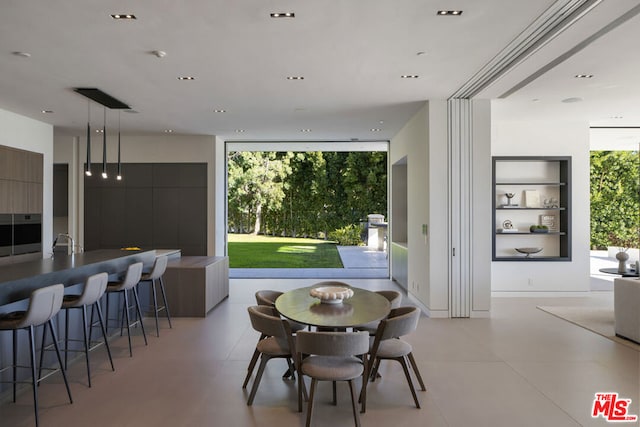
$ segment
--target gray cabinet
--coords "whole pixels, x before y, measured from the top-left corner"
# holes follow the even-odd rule
[[[94,164],[93,177],[85,177],[85,246],[86,250],[132,246],[159,248],[180,248],[183,255],[207,255],[207,165],[203,163],[178,163],[176,164],[123,164],[123,181],[117,181],[110,177],[115,176],[115,165],[108,164],[109,177],[106,181],[100,177],[101,164],[98,169]]]

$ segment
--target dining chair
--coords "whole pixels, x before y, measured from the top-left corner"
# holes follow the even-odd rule
[[[296,334],[296,343],[298,374],[298,411],[302,413],[302,394],[306,389],[304,383],[304,375],[311,377],[311,382],[307,408],[306,426],[309,427],[311,423],[314,397],[318,381],[331,381],[333,386],[333,404],[337,405],[336,390],[336,381],[347,381],[350,389],[355,426],[360,427],[360,421],[354,382],[355,378],[362,377],[365,385],[367,376],[367,353],[369,349],[369,334],[365,332],[333,332],[301,331]]]
[[[288,322],[280,317],[275,309],[269,306],[260,305],[248,307],[248,311],[252,327],[262,335],[258,342],[254,354],[257,352],[260,359],[260,364],[256,375],[248,398],[247,405],[252,405],[265,368],[268,361],[275,358],[282,358],[286,359],[291,372],[295,372],[295,346],[291,329]],[[253,364],[249,365],[247,374],[241,388],[245,389],[251,377],[255,363],[252,357]]]
[[[255,293],[256,304],[260,306],[267,306],[275,308],[275,302],[278,297],[284,293],[280,291],[270,290],[260,290]],[[292,331],[294,334],[298,331],[307,328],[307,325],[292,321],[287,319]],[[251,375],[259,356],[259,352],[256,348],[249,365],[249,372]],[[295,371],[288,369],[283,375],[283,378],[289,378],[295,381]],[[261,340],[265,338],[262,334],[258,340]]]
[[[400,307],[402,300],[402,295],[400,292],[393,290],[380,290],[374,292],[386,298],[390,303],[391,309]],[[374,321],[361,325],[355,326],[354,330],[362,331],[366,331],[373,336],[376,332],[379,325],[379,321]]]
[[[420,409],[420,403],[418,399],[408,367],[407,359],[411,365],[421,387],[422,391],[427,391],[412,352],[412,345],[399,338],[416,330],[420,315],[420,310],[416,307],[400,307],[391,310],[389,316],[381,321],[378,328],[369,352],[369,377],[371,381],[375,381],[381,360],[395,360],[401,364],[415,403],[416,407]],[[361,400],[363,413],[366,409],[366,393],[368,381],[362,388]]]

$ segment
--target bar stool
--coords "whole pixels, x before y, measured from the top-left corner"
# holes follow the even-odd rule
[[[142,330],[145,343],[147,345],[147,340],[143,322],[139,299],[136,286],[139,282],[141,278],[143,263],[140,262],[129,265],[127,269],[124,279],[120,281],[109,281],[106,289],[107,297],[107,316],[109,312],[108,306],[109,304],[109,294],[116,293],[121,293],[124,297],[124,307],[123,305],[124,316],[123,321],[126,321],[130,356],[132,357],[132,353],[131,334],[130,327],[139,322]],[[129,302],[129,291],[132,291],[134,298],[136,311],[139,319],[132,323],[130,319],[130,310],[132,307]],[[122,323],[121,325],[121,335],[122,333]]]
[[[34,408],[36,427],[39,423],[38,410],[38,383],[43,379],[38,376],[36,370],[34,327],[41,325],[45,327],[43,334],[46,335],[47,325],[52,335],[58,361],[68,394],[70,403],[73,403],[69,386],[63,364],[52,319],[60,311],[63,299],[64,287],[61,283],[34,290],[30,296],[27,311],[18,311],[0,315],[0,330],[13,330],[13,358],[12,362],[13,374],[12,380],[13,386],[13,401],[16,401],[17,368],[30,368],[32,377],[31,383],[33,391]],[[18,329],[27,329],[29,336],[30,358],[30,366],[17,365],[17,333]]]
[[[143,274],[139,282],[150,282],[153,299],[153,309],[155,317],[155,322],[157,335],[159,338],[159,324],[158,313],[163,310],[165,311],[170,328],[172,328],[171,320],[162,277],[167,267],[168,259],[167,255],[157,256],[151,272]],[[158,306],[157,300],[156,281],[158,281],[160,290],[163,300],[164,305]]]
[[[91,387],[91,375],[89,357],[89,352],[91,349],[91,334],[93,322],[93,314],[96,310],[101,328],[104,342],[113,372],[115,370],[109,345],[101,307],[100,308],[99,300],[105,293],[108,281],[108,273],[98,273],[87,278],[82,291],[81,295],[64,295],[62,309],[65,310],[65,370],[67,367],[68,353],[72,351],[79,351],[84,352],[87,369],[88,381],[88,386]],[[69,339],[69,313],[71,309],[82,309],[82,315],[83,337],[84,350],[69,350],[68,341],[81,341],[76,339]],[[87,307],[92,305],[91,322],[87,324]]]

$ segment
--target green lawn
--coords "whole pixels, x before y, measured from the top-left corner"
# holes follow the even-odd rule
[[[279,237],[257,236],[246,234],[230,234],[228,236],[228,251],[230,268],[343,268],[341,260],[335,243],[322,240],[302,238],[285,238]]]

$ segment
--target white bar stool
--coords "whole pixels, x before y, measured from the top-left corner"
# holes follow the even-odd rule
[[[89,352],[91,349],[91,335],[93,320],[93,313],[97,310],[98,320],[102,331],[104,343],[108,354],[112,370],[115,371],[112,357],[109,345],[103,316],[99,301],[105,293],[108,281],[108,274],[104,272],[87,277],[81,295],[69,294],[64,296],[62,307],[65,312],[65,370],[67,367],[68,353],[74,351],[84,352],[87,369],[88,382],[88,386],[91,387],[91,376],[89,356]],[[79,341],[78,339],[69,339],[69,313],[71,309],[82,309],[82,315],[83,337],[84,350],[69,350],[69,341]],[[87,324],[87,307],[92,306],[91,323]]]
[[[114,293],[121,293],[124,297],[124,304],[123,308],[124,314],[124,321],[126,321],[130,356],[132,357],[132,353],[131,334],[130,327],[139,322],[141,327],[145,343],[147,345],[147,340],[143,322],[139,299],[136,286],[139,282],[141,278],[143,266],[143,262],[139,262],[130,265],[127,269],[124,279],[120,281],[109,281],[106,289],[107,297],[107,316],[109,311],[108,308],[109,300],[108,295]],[[138,320],[132,323],[130,319],[130,310],[132,307],[129,303],[129,291],[133,292],[136,311],[138,315]],[[121,327],[121,335],[122,333],[122,325]]]
[[[36,371],[34,327],[44,324],[43,340],[48,327],[52,335],[58,361],[68,394],[70,403],[73,403],[69,386],[63,365],[56,335],[52,320],[55,315],[60,311],[63,299],[64,287],[61,283],[34,290],[31,294],[27,311],[18,311],[0,315],[0,330],[13,330],[13,358],[12,362],[13,374],[12,380],[13,386],[13,401],[16,401],[17,368],[30,368],[32,377],[31,383],[33,391],[34,408],[36,427],[39,423],[38,410],[38,383],[44,378],[39,378]],[[30,366],[23,366],[17,365],[17,333],[19,329],[28,329],[30,353]]]
[[[168,257],[165,255],[161,255],[156,258],[154,265],[151,271],[142,275],[140,282],[150,282],[153,299],[153,305],[152,310],[154,311],[157,336],[159,337],[159,322],[158,313],[164,310],[168,321],[169,327],[172,328],[171,319],[162,277],[166,269],[168,261]],[[158,306],[156,286],[156,280],[160,286],[159,286],[164,305]]]

